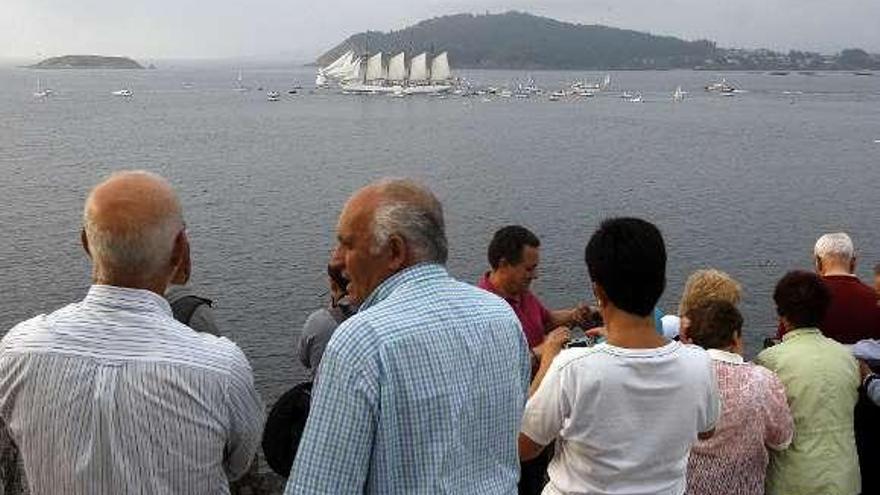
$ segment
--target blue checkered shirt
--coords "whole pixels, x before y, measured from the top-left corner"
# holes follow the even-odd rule
[[[485,494],[515,494],[519,471],[517,441],[530,375],[529,353],[519,321],[507,303],[493,294],[453,279],[441,265],[420,263],[388,278],[364,301],[358,314],[343,323],[332,336],[319,368],[310,414],[285,494]]]

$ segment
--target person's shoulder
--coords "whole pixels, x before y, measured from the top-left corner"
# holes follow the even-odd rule
[[[574,347],[562,350],[554,360],[553,365],[562,371],[571,370],[576,370],[584,367],[596,369],[597,367],[601,366],[600,362],[608,360],[608,355],[603,350],[603,344],[598,344],[591,347]]]
[[[8,351],[31,347],[40,346],[39,341],[51,338],[51,332],[52,322],[56,319],[76,311],[80,307],[81,303],[73,303],[62,307],[48,314],[39,314],[28,319],[20,322],[7,331],[0,342],[0,350]]]
[[[302,335],[310,335],[318,333],[322,333],[330,329],[335,328],[338,324],[333,316],[327,308],[321,308],[309,314],[306,320],[302,331]]]

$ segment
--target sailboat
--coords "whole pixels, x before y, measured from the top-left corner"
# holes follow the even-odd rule
[[[42,88],[41,81],[38,77],[37,82],[37,86],[35,91],[33,94],[34,98],[43,99],[47,98],[53,94],[52,90],[48,88]]]
[[[443,52],[429,59],[428,54],[424,52],[411,58],[407,67],[405,52],[394,54],[385,64],[385,54],[381,52],[357,57],[351,49],[329,65],[319,69],[315,80],[328,84],[330,80],[337,81],[345,94],[370,94],[385,93],[424,94],[442,93],[452,89],[451,81],[452,77],[447,52]]]
[[[240,92],[244,92],[249,91],[249,87],[243,86],[242,81],[242,71],[240,70],[239,69],[236,81],[236,86],[233,90]]]
[[[681,86],[679,85],[676,89],[672,96],[673,101],[676,102],[680,102],[684,100],[685,96],[686,93],[682,90]]]

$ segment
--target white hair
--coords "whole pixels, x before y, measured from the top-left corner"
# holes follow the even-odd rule
[[[373,251],[377,251],[386,245],[391,235],[398,234],[406,240],[416,261],[428,261],[445,264],[448,257],[448,247],[441,204],[429,189],[409,179],[385,179],[375,184],[381,197],[372,219]]]
[[[831,259],[843,262],[848,262],[852,260],[855,255],[853,243],[849,235],[842,232],[830,233],[822,235],[817,241],[814,248],[814,255],[820,259]]]
[[[145,223],[143,219],[127,218],[110,225],[103,224],[91,217],[88,201],[84,210],[83,226],[88,243],[89,251],[100,279],[112,279],[119,276],[135,276],[146,279],[158,275],[167,265],[172,253],[176,236],[185,227],[180,206],[175,197],[174,204],[168,210]],[[110,177],[126,174],[145,175],[171,187],[164,178],[152,173],[141,171],[117,173]]]

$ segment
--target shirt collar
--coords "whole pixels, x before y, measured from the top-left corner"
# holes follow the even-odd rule
[[[166,299],[151,291],[147,290],[95,284],[91,286],[84,300],[85,304],[108,306],[125,310],[134,310],[157,311],[172,317],[172,310]]]
[[[732,364],[743,364],[744,360],[742,356],[738,354],[718,349],[708,349],[707,352],[712,359],[716,361]]]
[[[802,335],[817,334],[821,334],[821,331],[817,328],[814,327],[810,328],[800,328],[792,330],[784,334],[782,338],[783,342],[795,337]]]
[[[372,292],[361,304],[358,309],[358,313],[381,302],[391,295],[395,290],[402,286],[418,280],[436,279],[448,277],[448,273],[445,267],[439,264],[431,262],[424,262],[406,268],[394,274],[387,278],[375,288]]]
[[[497,288],[491,281],[491,271],[486,271],[478,283],[478,287],[479,287],[503,298],[512,305],[515,305],[519,303],[523,300],[525,293],[517,296],[503,296]]]

